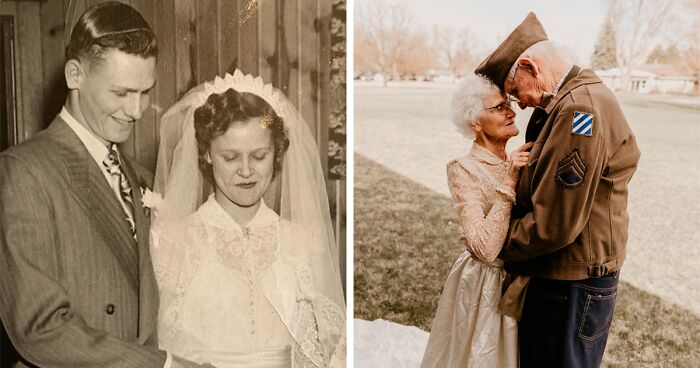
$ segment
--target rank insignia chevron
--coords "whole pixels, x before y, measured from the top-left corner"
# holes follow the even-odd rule
[[[575,149],[564,157],[558,164],[556,175],[556,181],[565,188],[571,188],[579,185],[583,183],[587,169],[579,153],[578,149]]]

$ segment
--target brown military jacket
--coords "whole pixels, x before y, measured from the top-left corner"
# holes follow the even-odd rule
[[[533,146],[528,164],[523,168],[517,191],[517,204],[512,217],[508,235],[500,256],[504,261],[507,272],[551,279],[573,280],[597,277],[619,270],[625,258],[628,234],[627,187],[639,161],[640,153],[634,136],[614,95],[591,70],[585,69],[563,85],[558,93],[542,105],[546,113],[546,120]]]

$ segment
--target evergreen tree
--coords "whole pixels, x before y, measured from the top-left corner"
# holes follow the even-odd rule
[[[608,16],[605,21],[597,39],[593,55],[591,61],[591,68],[595,70],[612,68],[617,66],[616,57],[616,45],[615,32],[609,16]]]

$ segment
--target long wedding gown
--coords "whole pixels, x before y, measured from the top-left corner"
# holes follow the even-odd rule
[[[362,363],[355,368],[385,367],[390,368],[460,368],[470,367],[509,368],[518,366],[517,321],[500,313],[498,307],[506,274],[501,261],[496,258],[506,237],[514,194],[513,190],[500,185],[507,171],[507,163],[480,145],[474,143],[468,156],[453,161],[448,164],[448,183],[461,226],[467,239],[467,250],[455,262],[445,283],[429,336],[417,328],[379,320],[371,322],[355,320],[355,360]],[[416,352],[424,352],[422,360]]]
[[[507,235],[512,205],[515,200],[515,194],[513,190],[500,184],[507,174],[508,163],[475,142],[467,156],[450,162],[447,169],[448,183],[466,241],[467,250],[458,259],[453,266],[445,284],[432,326],[431,332],[421,368],[455,367],[480,367],[509,368],[518,366],[518,346],[517,323],[513,318],[500,314],[498,306],[507,275],[500,259],[496,258],[501,249]]]
[[[246,367],[255,368],[277,368],[325,366],[324,352],[316,326],[334,326],[342,329],[342,311],[331,302],[313,290],[309,282],[311,275],[303,263],[281,252],[277,239],[280,229],[280,217],[263,203],[254,217],[246,226],[240,226],[225,212],[212,195],[195,213],[179,221],[162,224],[152,230],[153,261],[161,296],[158,326],[160,348],[192,361],[200,363],[210,363],[220,368]]]

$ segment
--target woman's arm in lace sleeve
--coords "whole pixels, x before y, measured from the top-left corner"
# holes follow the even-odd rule
[[[158,282],[163,278],[164,274],[164,270],[162,266],[162,259],[160,259],[160,252],[161,248],[159,232],[160,232],[160,227],[152,226],[149,232],[149,236],[150,254],[154,270],[154,273]]]
[[[493,194],[494,203],[488,213],[484,213],[484,207],[481,186],[487,185],[482,181],[486,178],[480,178],[467,171],[457,161],[452,161],[447,166],[448,184],[457,213],[460,224],[464,232],[467,248],[474,256],[489,263],[494,261],[501,249],[507,233],[512,205],[516,196],[512,188],[500,185]]]
[[[159,289],[162,304],[163,299],[168,299],[168,293],[175,289],[180,277],[185,270],[184,268],[186,252],[190,247],[184,226],[179,226],[169,223],[162,223],[152,226],[149,233],[150,237],[150,253],[154,271]]]

